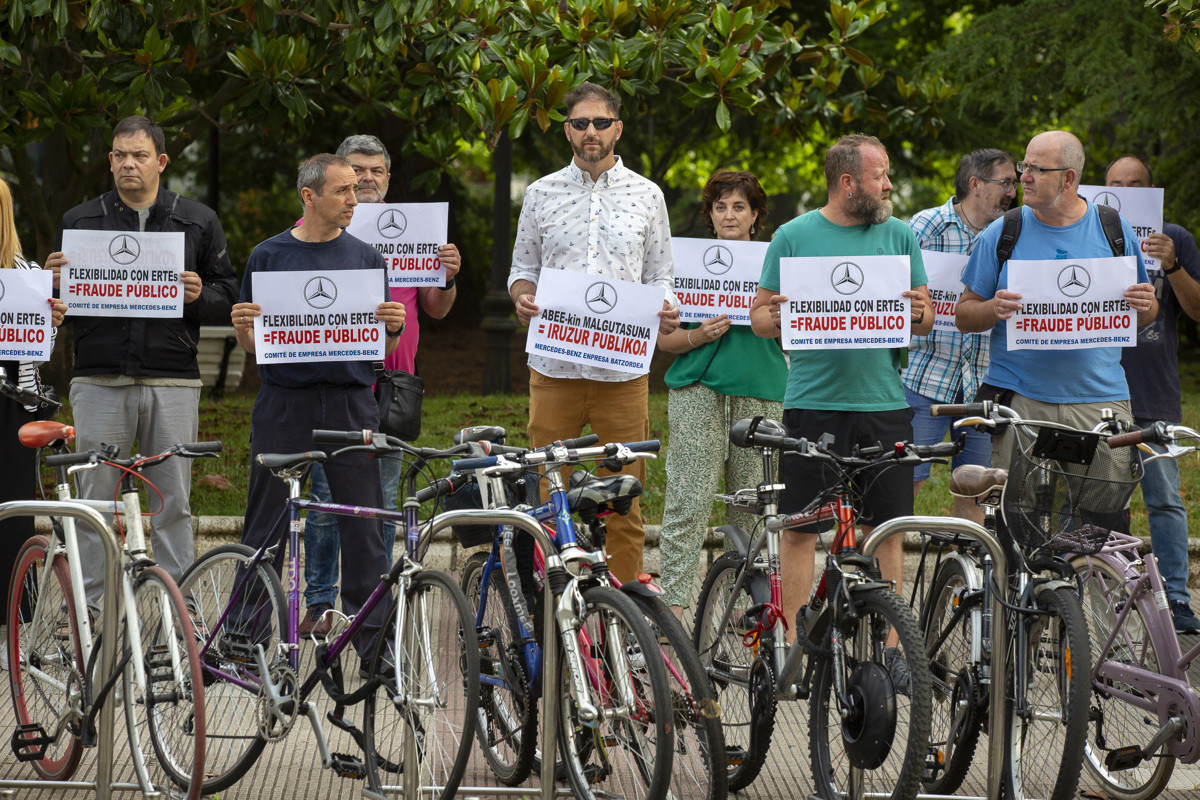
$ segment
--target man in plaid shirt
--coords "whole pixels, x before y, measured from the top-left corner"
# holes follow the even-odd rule
[[[922,250],[969,254],[978,234],[1014,204],[1018,180],[1011,156],[1002,150],[988,148],[970,152],[962,157],[955,178],[955,194],[944,205],[919,211],[909,222]],[[903,376],[906,397],[914,412],[913,428],[915,444],[926,445],[942,441],[953,422],[950,418],[929,416],[928,409],[932,404],[970,402],[988,366],[988,334],[935,330],[928,335],[913,337],[910,344],[909,365]],[[954,460],[953,467],[963,464],[990,465],[990,436],[968,428],[965,450]],[[982,513],[972,501],[955,497],[954,515],[982,523]],[[913,487],[915,496],[931,472],[931,464],[922,464],[915,470]]]

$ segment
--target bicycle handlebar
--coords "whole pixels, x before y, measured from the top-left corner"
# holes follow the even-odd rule
[[[69,466],[92,463],[103,463],[120,467],[130,467],[136,464],[147,465],[155,464],[174,456],[189,458],[214,457],[224,448],[220,440],[179,444],[160,454],[148,457],[139,455],[134,455],[126,459],[117,459],[114,453],[91,451],[48,455],[43,459],[47,467]]]
[[[417,503],[423,503],[445,495],[451,494],[457,491],[468,482],[469,476],[462,474],[455,474],[436,480],[432,485],[417,492],[414,497]]]
[[[987,402],[956,404],[935,404],[930,407],[929,412],[931,417],[948,416],[956,417],[975,416],[988,417],[990,412]]]
[[[19,385],[8,380],[6,369],[0,368],[0,394],[8,397],[24,406],[51,406],[57,409],[62,406],[59,401],[50,397],[41,395],[33,391],[21,388]]]
[[[504,456],[515,456],[514,468],[538,464],[565,464],[583,461],[613,461],[618,467],[622,463],[632,463],[639,456],[650,456],[662,447],[658,439],[627,443],[609,443],[604,445],[594,446],[598,439],[594,434],[576,439],[566,440],[530,450],[504,446],[498,455],[457,460],[452,463],[452,468],[457,472],[469,472],[500,466]],[[632,454],[633,458],[622,455],[622,450]]]

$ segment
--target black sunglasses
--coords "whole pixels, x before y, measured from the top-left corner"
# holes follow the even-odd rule
[[[578,131],[586,131],[590,125],[593,125],[597,131],[602,131],[607,129],[619,119],[607,117],[587,118],[579,117],[581,118],[570,118],[568,121],[572,128]]]

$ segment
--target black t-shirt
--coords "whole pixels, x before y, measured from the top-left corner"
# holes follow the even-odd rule
[[[344,232],[331,241],[314,243],[298,240],[289,229],[259,244],[252,252],[248,260],[241,288],[240,302],[254,302],[252,291],[252,275],[257,272],[300,271],[333,271],[363,269],[378,269],[384,271],[379,290],[380,303],[387,298],[386,260],[375,248]],[[376,382],[371,360],[271,364],[259,364],[259,376],[263,382],[289,388],[299,388],[319,385],[352,386],[356,385],[371,386]]]
[[[1179,423],[1182,419],[1177,353],[1178,345],[1177,322],[1183,311],[1167,277],[1160,269],[1148,270],[1149,281],[1154,285],[1159,306],[1158,316],[1153,323],[1139,330],[1137,348],[1123,348],[1122,361],[1131,395],[1132,410],[1135,417]],[[1194,237],[1178,224],[1166,223],[1163,230],[1174,242],[1176,259],[1193,279],[1200,281],[1200,257]]]

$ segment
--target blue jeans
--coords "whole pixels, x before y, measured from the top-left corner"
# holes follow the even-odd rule
[[[907,402],[914,412],[913,423],[913,443],[922,446],[932,445],[941,442],[946,436],[956,418],[944,417],[930,417],[929,408],[936,403],[929,398],[914,392],[905,385],[904,389]],[[972,464],[990,467],[992,445],[990,436],[974,429],[968,428],[964,430],[966,437],[964,450],[952,459],[951,470],[963,464]],[[926,462],[916,466],[914,473],[914,482],[926,481],[930,476],[933,464]],[[954,403],[963,403],[961,390]]]
[[[1187,513],[1179,496],[1180,476],[1177,461],[1172,458],[1162,458],[1144,465],[1145,474],[1141,482],[1142,493],[1148,511],[1151,546],[1164,582],[1169,601],[1190,603],[1190,596],[1187,588],[1188,568],[1188,526]],[[1135,422],[1140,429],[1152,425],[1156,420],[1136,417]],[[1162,452],[1162,448],[1154,446],[1155,451]]]
[[[340,547],[337,515],[320,512],[309,512],[305,527],[305,602],[308,607],[320,604],[334,605],[337,594],[337,575]],[[399,483],[403,470],[403,459],[397,454],[381,458],[379,462],[385,509],[396,510]],[[331,501],[329,485],[322,464],[314,464],[310,474],[311,481],[310,492],[314,499],[324,502]],[[382,537],[388,568],[391,564],[397,525],[390,521],[382,521]]]

